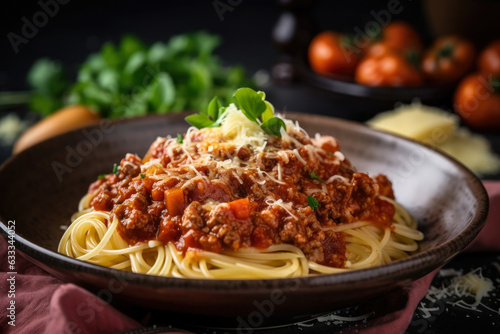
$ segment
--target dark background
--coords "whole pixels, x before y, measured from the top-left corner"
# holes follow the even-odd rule
[[[223,45],[216,51],[227,64],[243,64],[251,74],[260,69],[270,70],[278,59],[278,50],[272,40],[272,31],[281,15],[287,8],[278,0],[233,0],[233,3],[240,3],[230,11],[226,11],[221,20],[215,9],[213,0],[197,1],[102,1],[98,2],[73,0],[64,5],[58,4],[58,10],[28,43],[19,45],[19,53],[15,53],[6,35],[10,32],[21,34],[23,23],[22,18],[26,17],[32,23],[33,17],[41,8],[38,1],[21,1],[9,0],[3,2],[0,17],[1,37],[0,68],[0,91],[25,89],[25,76],[32,63],[40,57],[48,57],[62,61],[74,73],[89,53],[98,51],[105,41],[118,41],[124,33],[133,33],[147,42],[166,41],[173,35],[189,31],[205,30],[223,36]],[[353,34],[356,25],[364,31],[364,24],[373,19],[370,11],[379,11],[387,8],[388,0],[336,1],[312,1],[313,5],[310,10],[300,10],[299,13],[310,18],[315,30],[333,29]],[[428,40],[429,32],[423,15],[421,1],[401,0],[402,12],[393,17],[412,23]],[[57,0],[40,0],[44,3],[53,3]]]

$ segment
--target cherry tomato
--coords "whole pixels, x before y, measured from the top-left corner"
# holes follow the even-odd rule
[[[461,117],[465,124],[473,128],[481,130],[487,130],[500,129],[500,81],[491,75],[486,76],[479,73],[473,73],[462,80],[457,88],[454,98],[454,106],[456,111]]]
[[[491,43],[483,50],[479,56],[478,62],[478,66],[481,72],[485,74],[491,74],[495,76],[500,76],[500,40],[496,40]]]
[[[326,31],[317,35],[312,41],[309,46],[308,53],[308,57],[311,68],[316,72],[320,74],[327,75],[336,74],[352,76],[358,63],[360,58],[358,54],[354,52],[352,46],[348,37],[342,34],[331,31]]]
[[[422,69],[426,77],[431,81],[437,83],[449,83],[457,81],[469,71],[473,65],[475,57],[475,47],[471,42],[458,36],[446,36],[436,40],[429,49],[425,53],[422,62]]]
[[[412,52],[419,54],[423,51],[423,43],[420,35],[412,26],[405,22],[399,21],[394,21],[385,26],[382,30],[380,38],[375,38],[374,43],[368,48],[367,53],[371,55],[380,55],[391,51],[403,53]]]
[[[373,56],[368,56],[363,59],[358,66],[355,75],[355,80],[360,84],[372,86],[415,86],[423,84],[423,76],[419,70],[402,55],[394,52],[390,52],[385,54]]]

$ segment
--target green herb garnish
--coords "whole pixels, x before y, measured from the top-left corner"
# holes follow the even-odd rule
[[[141,173],[140,175],[141,179],[143,179],[147,176],[145,174]]]
[[[75,80],[70,80],[62,63],[48,59],[40,59],[32,67],[28,75],[28,82],[32,89],[29,109],[46,116],[67,104],[82,104],[97,111],[104,118],[130,117],[152,113],[163,113],[187,110],[204,110],[207,106],[210,97],[216,94],[220,97],[222,102],[229,104],[235,89],[244,86],[255,87],[255,83],[247,77],[243,68],[238,66],[223,66],[221,61],[214,51],[221,43],[221,37],[201,31],[173,36],[169,41],[156,43],[149,45],[135,36],[125,35],[119,43],[105,42],[98,52],[90,54],[79,68]]]
[[[263,99],[263,96],[252,89],[248,88],[239,88],[233,96],[236,102],[237,107],[242,110],[246,117],[252,121],[258,123],[257,119],[263,114],[267,107]]]
[[[260,126],[266,133],[280,137],[281,137],[281,133],[280,129],[282,128],[286,129],[286,126],[283,120],[277,117],[274,117],[274,108],[269,102],[265,101],[265,92],[257,92],[250,88],[239,88],[234,95],[237,107],[242,110],[246,117]]]
[[[286,126],[283,120],[274,116],[274,107],[267,101],[265,101],[265,93],[256,91],[250,88],[240,88],[234,93],[233,97],[236,105],[248,119],[259,125],[266,133],[281,137],[281,128],[286,129]],[[216,96],[210,102],[206,112],[202,112],[186,117],[186,121],[199,129],[209,127],[216,127],[221,125],[225,117],[226,108],[222,107],[220,102]]]
[[[310,177],[313,179],[320,180],[318,181],[322,182],[322,179],[319,177],[313,172],[310,174]]]
[[[181,143],[182,145],[183,141],[183,135],[181,134],[177,134],[177,138],[176,141],[177,143]]]
[[[186,117],[186,121],[199,129],[203,128],[212,127],[216,127],[220,126],[223,120],[225,108],[221,107],[221,103],[217,97],[214,97],[210,102],[206,111],[201,111],[200,113],[191,115]]]
[[[308,205],[315,211],[316,211],[319,205],[319,202],[315,198],[311,196],[307,196]]]
[[[97,178],[99,180],[105,179],[107,175],[108,174],[99,174]]]
[[[120,168],[116,163],[113,165],[113,169],[112,173],[118,176],[120,172]]]

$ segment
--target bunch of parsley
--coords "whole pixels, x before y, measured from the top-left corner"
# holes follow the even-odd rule
[[[28,75],[28,81],[35,92],[30,101],[31,110],[39,113],[43,116],[49,115],[65,105],[78,104],[89,106],[97,111],[104,117],[112,118],[137,116],[149,113],[163,113],[187,110],[205,111],[212,97],[217,94],[222,103],[228,103],[236,89],[243,86],[255,87],[254,82],[246,77],[244,70],[238,66],[227,67],[222,65],[220,60],[213,52],[220,43],[220,37],[203,32],[173,36],[167,43],[158,42],[150,46],[145,45],[141,40],[132,36],[124,36],[118,46],[108,43],[104,44],[99,52],[92,55],[80,66],[75,83],[70,83],[62,64],[43,58],[34,64]]]

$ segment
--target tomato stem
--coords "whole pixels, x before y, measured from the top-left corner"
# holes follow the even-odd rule
[[[438,51],[438,58],[448,58],[452,56],[453,52],[453,45],[451,44],[446,44],[445,46]]]
[[[500,77],[493,77],[491,80],[490,84],[492,89],[494,93],[499,94],[500,94]]]
[[[416,68],[418,69],[419,67],[420,62],[419,55],[416,51],[412,50],[413,51],[408,51],[405,55],[406,60]]]

